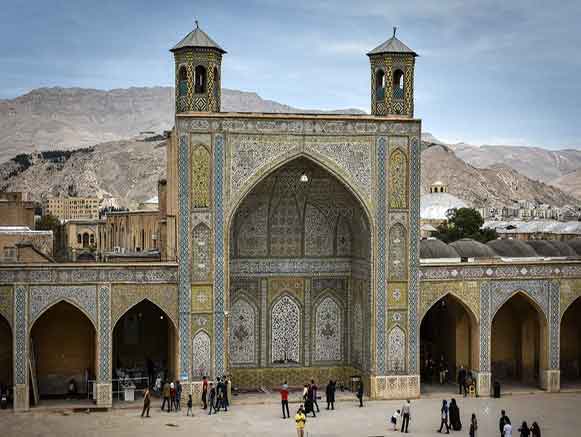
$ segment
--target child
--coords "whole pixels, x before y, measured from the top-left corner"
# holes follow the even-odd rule
[[[187,416],[189,416],[191,412],[193,418],[192,405],[192,396],[190,393],[189,396],[187,404]]]
[[[392,423],[394,432],[395,431],[397,431],[397,420],[401,415],[400,411],[398,408],[393,414],[391,417],[390,422]]]

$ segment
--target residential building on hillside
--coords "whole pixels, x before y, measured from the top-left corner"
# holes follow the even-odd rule
[[[97,219],[99,215],[100,200],[95,197],[48,197],[43,203],[43,215],[51,215],[63,220],[93,219]]]

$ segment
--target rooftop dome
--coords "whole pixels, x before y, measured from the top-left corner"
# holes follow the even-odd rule
[[[456,209],[468,207],[469,206],[462,200],[455,196],[448,193],[428,193],[421,196],[420,216],[422,219],[441,220],[445,220],[447,211],[456,208]]]
[[[449,244],[458,253],[460,257],[471,258],[493,258],[499,256],[488,246],[478,241],[472,239],[464,238]]]
[[[569,240],[565,243],[574,250],[577,255],[581,255],[581,238],[574,238],[576,239]]]
[[[533,248],[537,254],[546,257],[557,257],[562,256],[559,248],[551,244],[551,242],[543,240],[528,240],[524,242]]]
[[[430,239],[420,240],[420,258],[423,259],[457,258],[461,257],[457,253],[453,248],[442,241],[434,238]]]
[[[533,247],[520,240],[516,240],[506,239],[502,240],[492,240],[486,244],[498,255],[504,257],[514,258],[535,257],[540,256],[534,251]]]
[[[556,240],[549,240],[548,242],[559,250],[561,256],[573,257],[577,257],[578,256],[575,250],[566,243],[567,242]]]

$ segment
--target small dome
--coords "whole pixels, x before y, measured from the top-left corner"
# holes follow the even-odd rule
[[[469,207],[463,200],[462,200],[455,196],[448,193],[430,193],[421,195],[420,216],[422,219],[441,220],[446,220],[446,214],[448,210],[456,208],[456,209]]]
[[[576,257],[578,256],[574,249],[569,246],[566,242],[557,240],[549,240],[548,242],[559,250],[560,256],[572,257]]]
[[[541,240],[528,240],[524,242],[533,248],[538,255],[546,257],[557,257],[561,256],[560,251],[556,246],[552,245],[549,241]]]
[[[489,246],[478,241],[472,239],[464,238],[466,239],[461,239],[450,244],[461,257],[470,258],[494,258],[498,256]]]
[[[423,259],[454,258],[459,258],[458,253],[451,247],[442,241],[434,238],[423,240],[420,241],[420,258]]]
[[[537,257],[539,256],[531,246],[520,240],[502,239],[497,240],[493,240],[487,243],[487,246],[491,248],[497,255],[504,257],[520,258],[525,257]]]
[[[574,238],[576,239],[569,240],[565,243],[574,250],[577,255],[581,255],[581,238]]]

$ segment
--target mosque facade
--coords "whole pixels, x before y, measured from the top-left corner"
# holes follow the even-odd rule
[[[14,409],[27,410],[39,394],[57,394],[71,378],[88,383],[98,406],[110,407],[115,399],[114,379],[152,363],[169,377],[181,380],[185,391],[200,397],[202,376],[232,375],[233,385],[243,388],[276,387],[284,381],[299,386],[309,379],[348,381],[355,374],[362,378],[367,394],[373,399],[416,398],[430,377],[427,362],[443,359],[452,376],[462,365],[473,372],[478,396],[489,396],[492,382],[498,379],[525,381],[549,391],[559,391],[564,363],[560,348],[563,331],[567,337],[567,375],[579,378],[579,318],[564,313],[579,310],[581,267],[574,249],[555,248],[547,255],[535,250],[524,257],[514,256],[512,246],[496,248],[474,242],[459,242],[458,247],[420,240],[420,185],[421,121],[414,118],[414,71],[417,54],[395,36],[369,52],[371,115],[271,114],[220,112],[221,64],[227,52],[197,26],[171,50],[175,58],[176,98],[175,128],[168,143],[166,199],[159,199],[167,211],[164,236],[176,250],[178,263],[9,265],[0,267],[0,322],[4,376],[14,389]]]

